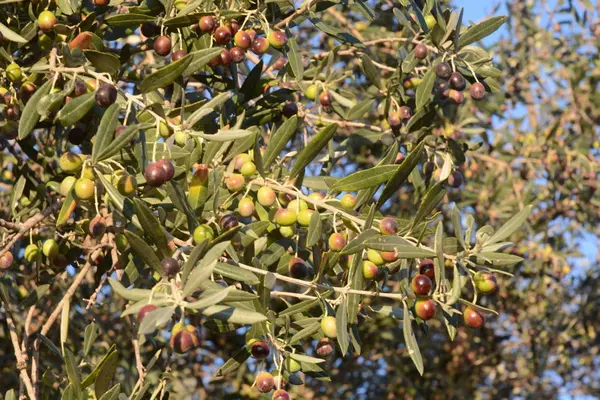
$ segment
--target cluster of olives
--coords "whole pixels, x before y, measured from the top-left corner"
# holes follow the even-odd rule
[[[442,82],[438,85],[439,93],[442,98],[448,98],[456,104],[462,104],[464,101],[464,91],[467,85],[467,81],[461,73],[457,71],[453,71],[451,65],[446,62],[441,62],[436,65],[435,69],[436,75]],[[469,92],[473,100],[482,100],[485,96],[486,90],[484,85],[478,81],[470,85]]]
[[[209,62],[210,67],[226,66],[232,63],[242,63],[246,58],[246,51],[250,50],[257,55],[261,56],[271,48],[280,50],[287,44],[287,35],[281,30],[271,30],[265,37],[261,36],[253,29],[241,30],[240,23],[236,20],[221,21],[213,16],[202,16],[196,28],[199,33],[211,35],[215,45],[224,46],[222,53]],[[153,46],[155,53],[166,58],[172,51],[172,41],[170,37],[165,35],[160,35],[155,38]],[[141,26],[141,33],[147,37],[154,37],[161,31],[155,23],[146,23]],[[171,59],[175,62],[188,54],[185,50],[181,49],[172,53]],[[286,63],[283,58],[276,67],[280,68]]]

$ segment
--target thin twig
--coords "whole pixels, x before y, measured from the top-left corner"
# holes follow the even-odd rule
[[[6,321],[10,334],[12,344],[15,352],[15,356],[17,363],[17,367],[20,372],[20,376],[26,388],[28,394],[31,399],[35,399],[35,392],[33,387],[32,382],[27,372],[27,363],[25,359],[21,350],[15,324],[10,311],[6,305],[5,309]]]

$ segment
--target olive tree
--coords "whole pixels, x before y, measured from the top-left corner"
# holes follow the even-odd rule
[[[3,136],[2,244],[0,293],[6,325],[1,344],[10,372],[4,383],[7,397],[52,398],[180,398],[193,395],[284,399],[329,393],[363,397],[359,383],[332,382],[330,365],[353,362],[359,374],[363,363],[377,363],[379,352],[404,365],[409,373],[426,374],[431,342],[447,343],[446,353],[481,330],[496,312],[500,276],[512,277],[509,267],[524,260],[511,239],[538,241],[529,220],[536,199],[519,187],[503,207],[489,206],[495,181],[479,179],[476,204],[467,193],[477,165],[499,170],[517,156],[509,152],[507,162],[485,152],[496,138],[485,137],[489,117],[505,106],[501,70],[494,66],[490,52],[478,43],[502,27],[508,17],[494,16],[474,24],[466,21],[461,11],[440,0],[348,4],[313,0],[297,5],[282,1],[266,3],[146,0],[139,4],[113,1],[11,2],[0,11]],[[380,386],[379,393],[417,393],[412,382],[399,388]],[[536,203],[536,213],[544,212],[545,204]]]

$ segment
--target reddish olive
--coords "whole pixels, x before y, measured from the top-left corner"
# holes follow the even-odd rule
[[[332,233],[329,238],[328,241],[329,246],[332,251],[341,251],[342,249],[346,244],[346,237],[341,233]]]
[[[397,222],[394,218],[390,217],[386,217],[382,218],[379,224],[379,228],[380,232],[384,235],[395,235],[398,233],[399,227]]]
[[[113,104],[114,104],[117,98],[117,90],[114,86],[110,84],[105,83],[100,86],[96,92],[95,96],[95,100],[97,105],[104,108],[108,107]]]
[[[170,181],[174,176],[175,172],[175,168],[171,161],[167,159],[160,159],[155,163],[159,166],[164,169],[165,175],[165,181]]]
[[[246,54],[244,50],[238,47],[234,47],[229,50],[229,51],[231,58],[231,60],[235,63],[239,63],[243,62],[246,58]]]
[[[429,279],[434,280],[435,278],[435,273],[434,264],[432,260],[430,259],[425,259],[420,263],[419,268],[419,273],[428,277]]]
[[[147,314],[157,309],[157,306],[150,304],[146,304],[138,311],[137,316],[137,322],[140,323]]]
[[[449,82],[450,88],[460,91],[464,90],[466,86],[466,81],[463,75],[459,72],[453,72],[449,78]]]
[[[262,360],[266,359],[269,355],[270,354],[270,350],[269,346],[266,342],[262,341],[255,341],[251,346],[251,353],[252,357],[258,360]]]
[[[434,301],[430,299],[420,299],[415,302],[415,307],[414,305],[416,315],[423,320],[426,321],[432,318],[435,314],[435,309],[436,309]]]
[[[172,57],[171,58],[173,62],[177,61],[181,59],[187,55],[187,53],[185,50],[181,49],[182,50],[178,50],[172,53]]]
[[[470,307],[467,307],[463,313],[463,317],[465,325],[472,328],[481,328],[485,321],[484,315],[481,312]]]
[[[414,54],[416,58],[421,60],[425,59],[428,55],[428,49],[426,45],[421,43],[417,45],[414,50]]]
[[[486,91],[485,87],[482,83],[478,82],[472,84],[469,90],[470,95],[473,100],[481,100],[485,97]]]
[[[199,21],[199,27],[202,32],[206,32],[207,33],[212,32],[215,28],[217,24],[216,25],[216,20],[214,16],[202,16]]]
[[[325,337],[321,339],[320,339],[317,344],[315,350],[318,355],[324,357],[330,355],[334,350],[334,344],[329,338]]]
[[[259,38],[255,38],[252,43],[251,48],[252,52],[253,52],[258,55],[262,55],[266,53],[268,50],[270,45],[267,39],[261,37]]]
[[[159,36],[155,39],[154,44],[154,50],[158,55],[162,56],[166,56],[171,52],[172,44],[170,37],[166,36]]]
[[[308,275],[309,271],[305,261],[298,257],[295,257],[290,260],[289,265],[289,273],[290,277],[297,279],[305,279]]]
[[[167,175],[165,169],[160,165],[156,162],[148,164],[145,170],[144,176],[147,184],[154,187],[158,187],[164,184],[167,180]]]
[[[172,257],[168,257],[161,260],[161,267],[165,275],[171,277],[175,276],[180,270],[180,266],[178,261],[174,258]]]
[[[228,44],[231,40],[232,36],[232,33],[230,28],[226,26],[219,26],[215,31],[213,35],[216,43],[219,45],[224,45]]]
[[[411,283],[411,287],[415,294],[420,296],[424,296],[428,295],[432,287],[432,282],[430,278],[425,275],[421,274],[417,274],[413,279]]]
[[[244,31],[239,31],[235,34],[234,39],[235,46],[236,46],[241,49],[245,50],[249,49],[252,44],[252,39],[248,32]]]

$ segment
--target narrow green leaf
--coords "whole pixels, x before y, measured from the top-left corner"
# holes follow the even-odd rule
[[[435,68],[429,68],[427,72],[423,77],[422,81],[418,86],[416,90],[416,110],[418,111],[422,109],[430,103],[433,97],[432,92],[433,87],[436,79]]]
[[[446,190],[443,186],[443,181],[441,181],[432,186],[425,195],[423,200],[419,208],[411,225],[411,230],[421,222],[437,205],[446,194]]]
[[[383,251],[398,251],[398,258],[402,259],[434,257],[435,253],[429,250],[419,248],[415,245],[399,236],[390,236],[379,235],[373,236],[365,240],[364,245],[367,248]]]
[[[370,99],[362,101],[354,106],[347,112],[346,116],[346,120],[354,120],[362,118],[364,114],[371,110],[374,100]]]
[[[230,306],[219,305],[215,305],[202,310],[201,311],[206,317],[218,319],[231,323],[244,325],[253,324],[267,320],[267,317],[262,314],[257,312]]]
[[[136,124],[127,126],[110,144],[103,149],[99,150],[97,156],[97,161],[102,161],[110,158],[117,154],[126,147],[130,146],[131,142],[140,130],[148,129],[154,126],[154,124]]]
[[[84,334],[84,338],[83,351],[84,356],[88,355],[98,336],[98,325],[93,322],[86,326]]]
[[[318,133],[299,154],[290,174],[290,178],[297,176],[309,164],[315,159],[320,152],[330,141],[337,130],[338,125],[334,123],[327,126]]]
[[[362,257],[354,256],[352,259],[352,263],[350,267],[349,277],[350,285],[351,289],[356,290],[363,290],[363,280],[364,278],[361,267],[362,263]],[[361,299],[361,295],[353,293],[347,296],[347,303],[348,324],[355,324],[357,320],[358,309],[360,304]]]
[[[112,54],[106,52],[102,52],[95,50],[90,50],[88,49],[83,51],[85,57],[89,60],[96,70],[97,72],[108,73],[114,76],[118,71],[121,63],[119,57]]]
[[[129,289],[125,288],[120,282],[114,279],[109,277],[108,280],[109,283],[115,293],[127,300],[134,301],[148,300],[152,294],[152,290],[146,289],[135,288]],[[153,295],[154,298],[164,298],[165,296],[164,292],[155,292]]]
[[[355,191],[375,187],[387,182],[397,173],[401,166],[397,165],[384,165],[380,166],[377,166],[353,173],[335,182],[331,189],[333,191]]]
[[[292,117],[285,121],[271,136],[263,156],[263,166],[267,171],[271,165],[277,158],[286,145],[291,139],[296,131],[298,119],[295,115]]]
[[[308,337],[312,336],[320,330],[320,322],[316,321],[302,329],[292,336],[292,337],[289,341],[288,345],[293,345]]]
[[[28,40],[27,40],[20,35],[16,33],[10,29],[5,25],[1,23],[0,24],[0,33],[3,35],[4,39],[14,42],[24,44],[28,42]]]
[[[116,371],[118,366],[118,352],[114,350],[102,365],[95,380],[94,385],[95,394],[97,398],[102,397],[108,390],[110,386],[110,383],[114,377]]]
[[[192,270],[201,259],[205,252],[208,245],[208,241],[203,241],[195,246],[188,258],[182,267],[182,282],[185,283],[189,275]]]
[[[222,276],[226,278],[231,279],[251,285],[256,285],[260,283],[259,279],[256,275],[249,271],[243,269],[238,266],[228,264],[219,262],[214,269],[214,273]]]
[[[229,245],[229,242],[223,242],[215,245],[206,253],[196,268],[195,267],[189,275],[183,290],[183,296],[190,296],[194,291],[200,287],[201,282],[208,279],[212,273],[218,259]]]
[[[379,89],[384,89],[383,84],[380,77],[381,75],[375,66],[370,58],[367,54],[363,53],[361,57],[362,63],[362,68],[368,80]]]
[[[157,256],[161,259],[172,256],[170,251],[167,238],[160,223],[157,218],[146,204],[145,202],[138,198],[134,198],[133,201],[135,213],[137,215],[145,234],[157,248]]]
[[[95,92],[90,92],[74,98],[66,104],[57,114],[57,118],[63,126],[69,126],[74,124],[83,118],[95,105]]]
[[[522,210],[508,221],[490,237],[486,241],[484,244],[487,245],[495,243],[502,241],[507,238],[519,229],[525,222],[531,213],[534,205],[528,205]]]
[[[343,356],[345,356],[348,351],[349,346],[350,342],[348,331],[348,326],[347,303],[343,301],[338,308],[336,312],[337,341],[340,347]]]
[[[153,249],[146,243],[146,241],[131,231],[126,230],[123,232],[135,255],[136,255],[142,259],[146,265],[150,266],[154,271],[162,275],[162,270],[160,260]]]
[[[411,314],[409,314],[408,304],[404,301],[404,314],[405,318],[403,318],[403,331],[405,342],[408,352],[416,367],[420,374],[423,375],[424,369],[423,362],[419,347],[414,334],[412,327],[412,323],[411,318],[407,317]]]
[[[207,141],[222,142],[226,142],[240,139],[244,138],[253,134],[254,132],[253,130],[239,129],[220,129],[214,134],[208,134],[201,132],[192,131],[187,133],[193,136],[201,137]]]
[[[156,17],[148,15],[143,14],[129,13],[124,14],[119,14],[107,17],[105,20],[106,24],[116,27],[124,27],[140,25],[147,22],[154,22],[156,19]]]
[[[317,364],[325,362],[326,360],[324,359],[313,357],[308,356],[303,354],[295,353],[291,353],[290,356],[293,359],[300,362],[304,362]],[[338,336],[338,340],[339,342],[339,338]]]
[[[248,346],[243,346],[240,350],[235,353],[233,357],[228,360],[219,368],[215,374],[215,377],[221,377],[226,375],[236,370],[249,358],[251,354],[249,350]]]
[[[94,164],[98,161],[98,156],[101,152],[106,150],[114,137],[115,131],[119,122],[118,117],[120,110],[118,103],[114,103],[109,108],[105,110],[99,125],[92,148],[92,153],[91,157]]]
[[[117,400],[120,394],[120,383],[118,383],[105,392],[99,400]]]
[[[365,248],[365,241],[368,239],[378,235],[377,231],[373,229],[367,229],[362,232],[345,246],[340,253],[342,255],[348,255],[355,254],[364,250]]]
[[[66,369],[69,381],[71,385],[73,385],[74,390],[78,393],[80,392],[81,388],[79,373],[77,369],[77,363],[74,355],[68,347],[64,347],[64,353]]]
[[[142,93],[147,93],[160,88],[165,87],[173,83],[177,78],[181,76],[186,69],[190,64],[192,60],[191,54],[188,55],[179,60],[171,63],[148,76],[143,79],[138,88]]]
[[[523,261],[523,258],[515,255],[496,252],[481,252],[477,253],[477,257],[478,263],[483,264],[488,264],[490,263],[495,266],[511,265],[519,262]]]
[[[287,43],[288,49],[287,54],[288,58],[288,62],[295,77],[298,82],[302,81],[304,72],[304,67],[300,50],[296,42],[296,38],[290,38]]]
[[[139,326],[138,330],[138,334],[141,335],[149,334],[153,332],[157,329],[161,327],[168,322],[171,318],[175,310],[174,306],[169,307],[158,308],[148,313],[143,319]]]
[[[213,290],[205,291],[198,299],[198,300],[187,304],[186,308],[194,309],[198,309],[208,307],[216,304],[223,301],[227,297],[229,293],[235,287],[230,287]]]
[[[461,47],[471,44],[480,40],[490,35],[500,28],[507,20],[507,16],[496,16],[485,20],[468,28],[468,29],[461,34],[459,39]]]
[[[377,207],[378,209],[401,187],[412,171],[417,166],[422,154],[424,147],[424,142],[422,141],[412,150],[400,165],[400,167],[394,175],[385,186],[381,194],[377,203]]]
[[[37,105],[44,96],[49,93],[52,86],[53,80],[49,78],[31,97],[23,110],[18,127],[18,139],[21,140],[27,137],[34,129],[40,118],[40,116],[37,111]]]
[[[57,227],[62,225],[66,223],[68,219],[74,211],[77,205],[77,201],[74,196],[73,191],[74,190],[70,190],[64,200],[58,215],[56,222]]]
[[[311,216],[309,224],[307,237],[306,242],[306,247],[311,247],[317,244],[321,238],[322,232],[322,226],[321,217],[317,210]]]

